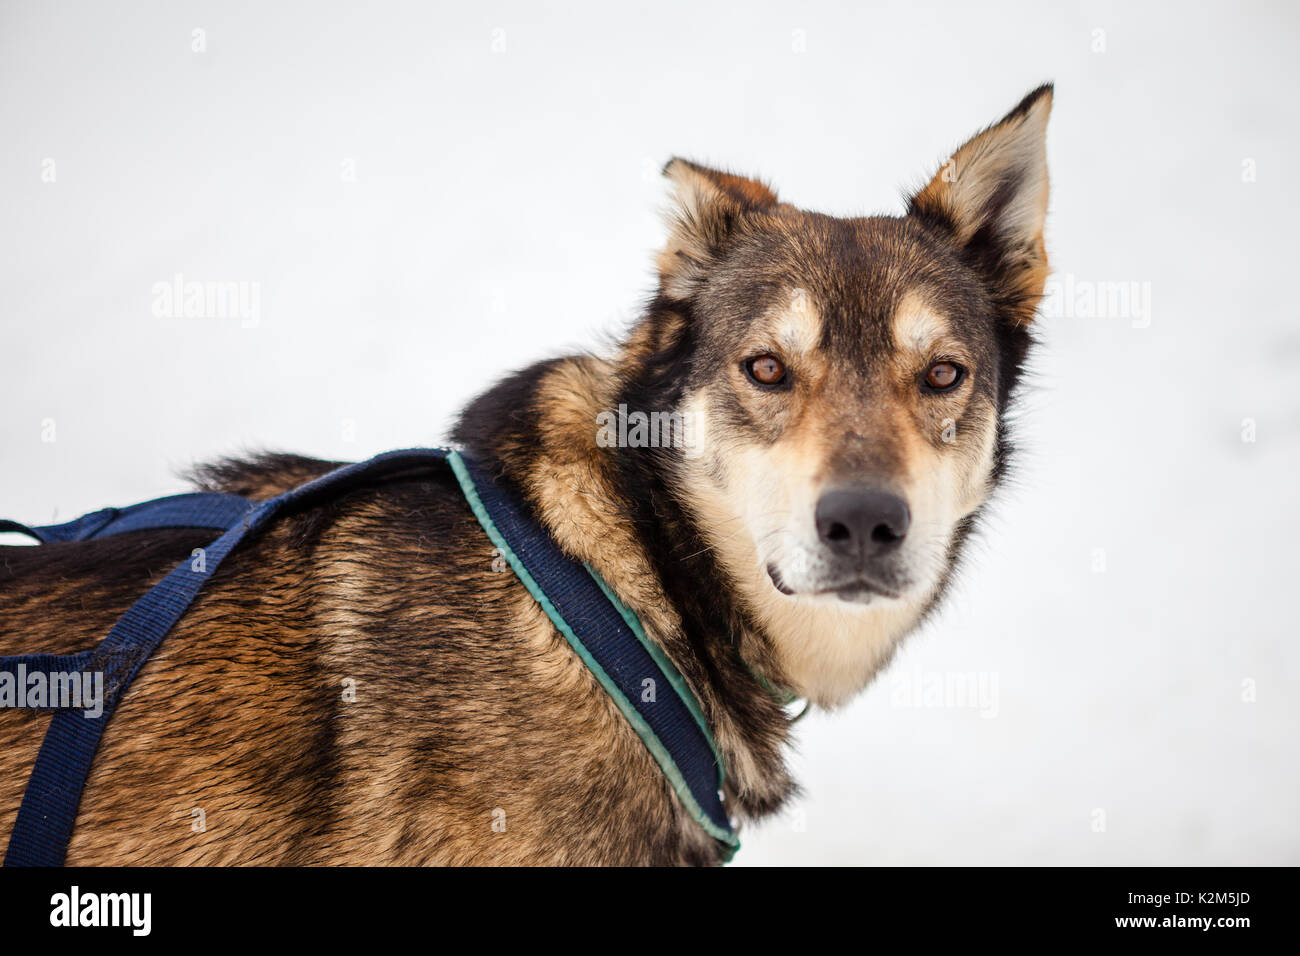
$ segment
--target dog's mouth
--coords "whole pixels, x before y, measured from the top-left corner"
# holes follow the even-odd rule
[[[768,564],[766,570],[771,581],[778,591],[787,596],[822,596],[833,595],[848,603],[866,604],[876,597],[897,599],[902,596],[899,589],[890,587],[861,574],[851,579],[836,584],[807,591],[796,591],[787,584],[774,564]]]

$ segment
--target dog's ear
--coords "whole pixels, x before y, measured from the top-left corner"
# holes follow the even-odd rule
[[[1046,159],[1046,129],[1054,94],[1050,83],[1031,92],[1002,120],[976,135],[958,149],[928,185],[911,198],[908,213],[948,233],[967,259],[987,276],[995,294],[1018,322],[1029,322],[1049,272],[1042,235],[1048,199],[1048,175]]]
[[[727,172],[716,170],[679,158],[672,158],[662,170],[674,187],[674,198],[667,215],[669,234],[667,242],[657,259],[661,291],[676,298],[687,298],[709,266],[751,215],[772,212],[778,205],[777,195],[762,182]]]

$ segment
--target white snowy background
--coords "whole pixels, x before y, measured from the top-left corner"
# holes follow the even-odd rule
[[[796,764],[807,793],[787,816],[747,831],[738,864],[963,863],[1300,864],[1300,653],[1295,625],[1300,336],[1296,314],[1297,10],[1286,4],[806,3],[591,5],[214,3],[5,3],[0,22],[0,514],[39,523],[181,490],[175,471],[198,460],[263,447],[348,459],[443,440],[455,409],[505,371],[568,348],[591,346],[630,318],[651,286],[664,160],[675,153],[762,175],[798,205],[841,214],[891,213],[953,147],[1045,79],[1057,82],[1049,146],[1053,190],[1048,239],[1056,280],[1074,291],[1046,316],[1018,431],[1025,451],[945,609],[852,707],[803,721]],[[153,286],[174,278],[260,284],[259,322],[156,317]],[[1115,310],[1087,302],[1102,283],[1135,283],[1140,295]],[[966,679],[985,695],[972,701],[934,691]]]

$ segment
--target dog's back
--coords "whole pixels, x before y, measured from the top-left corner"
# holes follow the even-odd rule
[[[657,766],[617,709],[493,550],[448,473],[383,484],[286,520],[232,554],[132,685],[108,728],[86,788],[67,860],[74,864],[297,863],[712,862],[717,848],[681,811]],[[151,584],[213,537],[209,532],[151,530],[85,543],[4,548],[0,571],[0,654],[76,651],[93,645]],[[49,716],[20,710],[0,714],[0,840],[7,840]],[[254,465],[227,465],[209,472],[210,488],[265,497],[330,469],[327,463],[280,456]]]

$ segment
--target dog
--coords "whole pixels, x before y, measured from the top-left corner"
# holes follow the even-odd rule
[[[760,181],[675,158],[663,169],[674,194],[652,300],[609,355],[579,354],[541,362],[509,376],[465,407],[451,437],[511,487],[566,554],[595,568],[690,684],[726,763],[726,811],[741,823],[776,814],[798,790],[785,763],[792,723],[786,693],[832,709],[861,692],[944,595],[967,540],[1008,465],[1007,415],[1032,342],[1032,322],[1048,271],[1043,235],[1048,196],[1045,139],[1053,88],[1044,85],[957,150],[898,216],[839,218],[790,206]],[[233,552],[140,674],[105,733],[82,802],[67,857],[70,864],[268,865],[385,864],[717,864],[723,849],[683,809],[641,739],[486,538],[451,475],[435,471],[359,489],[278,522]],[[94,644],[133,601],[212,533],[185,529],[138,531],[97,541],[2,549],[0,654],[72,652]],[[338,465],[280,453],[198,467],[196,487],[265,500]],[[0,715],[0,838],[11,829],[49,714],[14,710]],[[670,421],[668,441],[646,440],[646,420]]]

